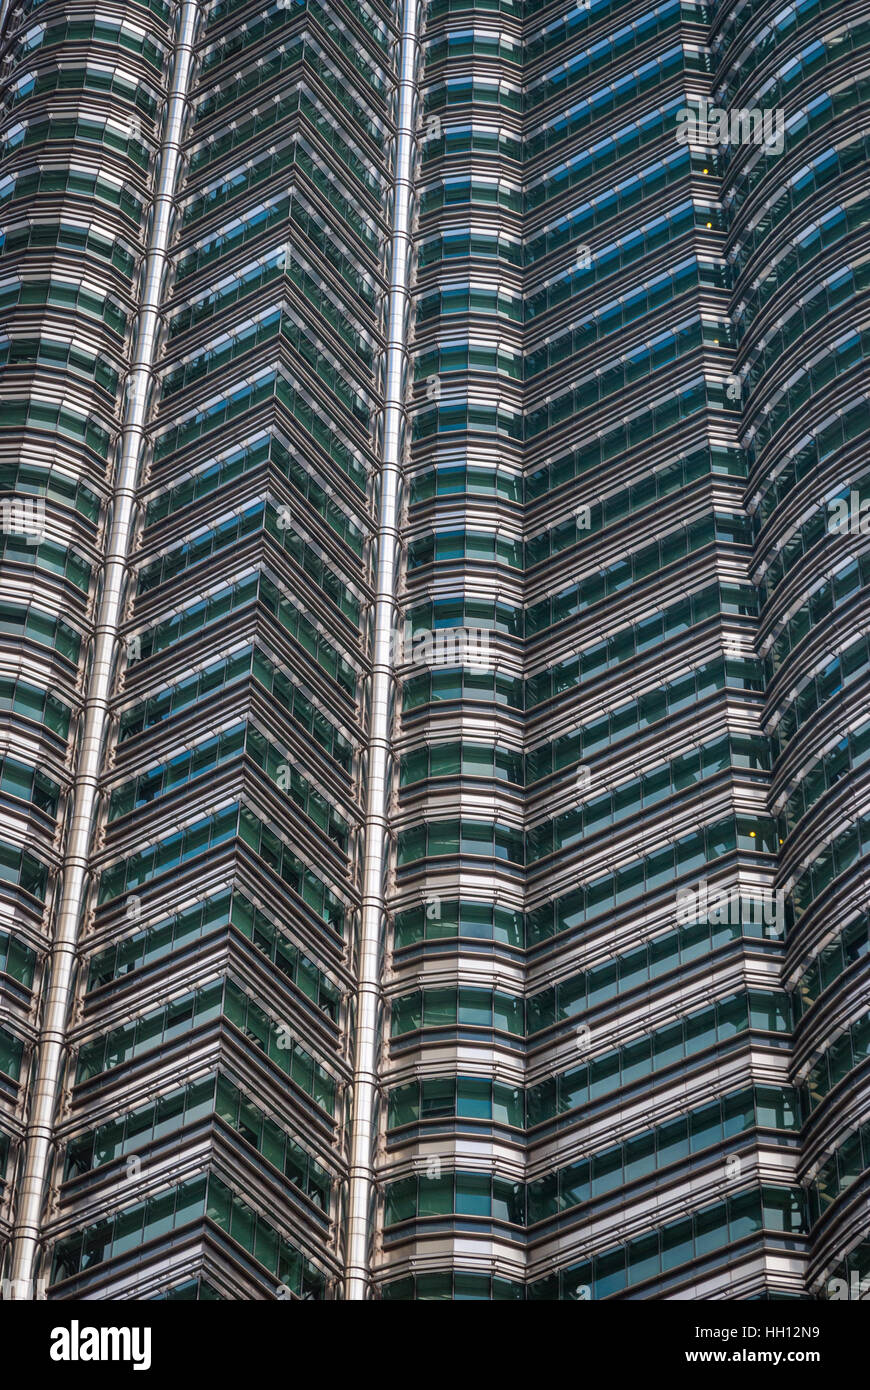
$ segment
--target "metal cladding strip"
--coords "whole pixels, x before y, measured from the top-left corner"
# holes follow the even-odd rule
[[[397,521],[400,490],[411,244],[410,229],[418,40],[418,0],[405,0],[400,51],[396,165],[388,313],[387,366],[378,539],[378,567],[375,606],[371,716],[367,755],[368,777],[366,808],[364,881],[358,960],[358,974],[347,1236],[345,1298],[358,1301],[366,1298],[369,1286],[370,1211],[373,1183],[373,1118],[377,1081],[378,1011],[380,988],[379,950],[384,908],[384,854],[387,834],[393,641],[396,616]]]
[[[143,449],[146,407],[156,348],[156,333],[168,254],[174,198],[180,163],[180,147],[193,59],[193,43],[199,12],[199,0],[183,0],[157,183],[133,360],[128,382],[126,408],[112,506],[112,520],[94,640],[94,656],[85,705],[83,731],[52,952],[50,978],[44,1005],[37,1073],[33,1084],[13,1248],[12,1275],[14,1296],[31,1298],[42,1209],[50,1170],[52,1136],[63,1060],[67,1020],[72,999],[78,931],[86,895],[86,877],[121,617],[137,487]]]
[[[7,36],[7,32],[9,28],[9,16],[12,9],[12,0],[0,0],[0,43]]]

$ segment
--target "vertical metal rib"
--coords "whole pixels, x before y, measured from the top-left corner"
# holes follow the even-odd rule
[[[348,1213],[345,1298],[358,1301],[366,1298],[369,1286],[369,1252],[373,1180],[374,1108],[377,1080],[378,1012],[380,985],[379,946],[385,906],[384,867],[389,797],[390,730],[392,714],[392,636],[397,619],[396,590],[398,548],[397,527],[401,477],[410,262],[410,231],[418,42],[418,0],[405,0],[400,51],[397,134],[388,321],[385,415],[381,463],[371,711],[367,757],[368,775],[362,915],[358,954],[358,973]]]
[[[146,258],[146,266],[112,502],[112,518],[94,638],[93,661],[84,709],[84,718],[50,966],[50,979],[45,992],[36,1076],[32,1084],[23,1168],[18,1195],[12,1259],[13,1297],[31,1299],[44,1198],[50,1173],[52,1137],[74,981],[77,939],[87,888],[87,871],[123,603],[136,493],[142,457],[147,404],[156,349],[156,335],[168,256],[174,196],[179,172],[181,142],[193,57],[193,44],[198,16],[198,0],[184,0],[159,159],[159,170]]]

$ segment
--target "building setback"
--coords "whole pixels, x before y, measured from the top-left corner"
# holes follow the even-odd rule
[[[870,1276],[870,908],[863,871],[870,851],[868,664],[867,156],[870,34],[863,5],[822,0],[555,0],[216,0],[6,0],[0,32],[0,1261],[4,1297],[66,1299],[791,1299],[860,1297]]]

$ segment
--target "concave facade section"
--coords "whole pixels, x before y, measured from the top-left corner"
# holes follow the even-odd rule
[[[870,1168],[867,855],[870,851],[867,690],[868,478],[868,262],[867,247],[868,62],[870,29],[859,5],[798,4],[781,11],[774,5],[747,6],[745,18],[723,15],[715,37],[722,104],[736,109],[764,106],[780,112],[782,135],[770,151],[734,149],[723,171],[738,372],[743,404],[741,438],[748,464],[747,501],[753,524],[752,578],[759,596],[758,650],[765,676],[764,728],[773,750],[769,808],[779,824],[780,850],[777,883],[794,906],[782,976],[792,1004],[794,1035],[789,1075],[798,1097],[802,1129],[798,1177],[806,1197],[810,1238],[807,1286],[813,1297],[866,1298],[870,1268],[867,1173]]]

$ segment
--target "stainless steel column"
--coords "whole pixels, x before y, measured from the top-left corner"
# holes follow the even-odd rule
[[[419,0],[405,0],[400,48],[397,137],[388,319],[385,413],[381,464],[371,710],[367,757],[368,774],[362,914],[358,953],[358,972],[346,1263],[345,1298],[360,1301],[368,1295],[373,1183],[374,1113],[377,1078],[378,1021],[380,986],[379,950],[385,905],[384,869],[389,803],[393,636],[397,623],[396,586],[397,534],[404,424],[411,241],[410,232],[413,172]]]

